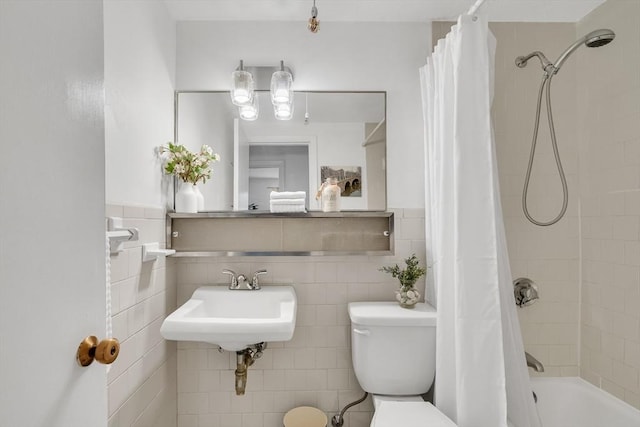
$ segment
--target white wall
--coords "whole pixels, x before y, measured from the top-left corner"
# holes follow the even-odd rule
[[[106,103],[105,107],[106,165],[106,201],[110,203],[165,207],[164,196],[169,193],[162,188],[170,181],[168,177],[163,178],[161,164],[157,157],[156,148],[173,140],[173,95],[175,75],[175,23],[171,20],[163,3],[150,0],[136,1],[105,1],[105,89]]]
[[[430,23],[324,23],[321,32],[312,35],[306,28],[305,21],[296,22],[179,22],[177,30],[177,88],[183,90],[228,90],[231,73],[242,58],[246,65],[277,65],[281,59],[294,71],[294,88],[300,90],[387,90],[387,111],[388,207],[424,208],[423,139],[418,69],[425,62],[430,46]],[[410,194],[406,182],[412,182]]]
[[[142,244],[156,242],[165,245],[165,187],[172,179],[163,175],[156,148],[173,140],[173,87],[175,68],[175,23],[171,20],[163,2],[150,1],[104,1],[105,60],[106,184],[107,216],[123,217],[125,227],[138,227],[141,235],[137,242],[127,243],[124,251],[111,257],[111,280],[113,333],[121,342],[121,354],[108,373],[108,414],[110,427],[173,427],[176,423],[176,344],[162,340],[159,331],[162,320],[175,309],[175,270],[172,261],[142,262]]]

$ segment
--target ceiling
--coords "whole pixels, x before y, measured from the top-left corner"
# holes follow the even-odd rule
[[[322,22],[339,21],[358,22],[423,22],[435,20],[452,20],[462,13],[466,12],[476,0],[315,0],[318,11],[318,19]],[[173,18],[179,21],[305,21],[309,18],[313,0],[164,0]],[[606,0],[487,0],[481,9],[487,13],[490,21],[539,22],[577,22]]]

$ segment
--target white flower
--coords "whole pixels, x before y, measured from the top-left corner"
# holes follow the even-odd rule
[[[202,151],[208,153],[206,154],[212,155],[213,153],[213,151],[211,147],[207,145],[203,145],[201,149]]]
[[[416,292],[412,291],[414,290],[410,290],[407,292],[407,296],[409,299],[413,299],[416,298]]]

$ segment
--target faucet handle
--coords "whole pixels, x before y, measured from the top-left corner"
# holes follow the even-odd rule
[[[230,289],[234,289],[238,287],[238,281],[236,275],[237,274],[233,271],[228,269],[223,269],[222,272],[223,274],[227,274],[231,276],[231,283],[229,287]]]
[[[255,272],[252,279],[252,285],[253,289],[260,289],[258,278],[261,275],[267,274],[267,270],[266,269],[262,269]]]

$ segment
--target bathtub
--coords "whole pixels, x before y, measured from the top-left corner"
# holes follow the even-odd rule
[[[531,378],[531,385],[538,398],[537,403],[538,411],[543,427],[640,427],[640,412],[631,406],[581,379],[576,377],[551,377],[547,378]]]

